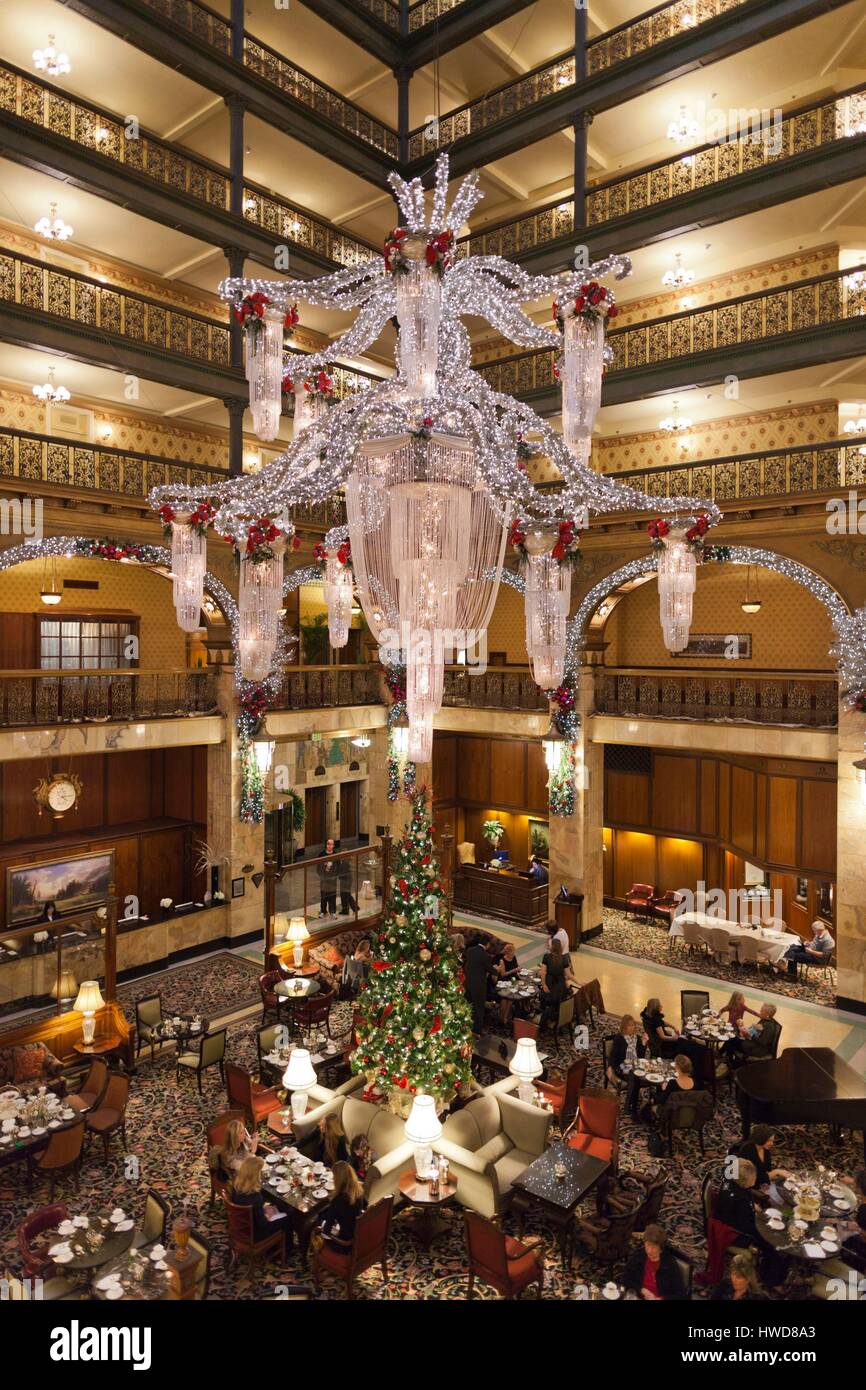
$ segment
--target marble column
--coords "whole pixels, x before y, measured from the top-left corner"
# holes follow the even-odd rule
[[[863,714],[850,711],[840,704],[838,742],[837,830],[837,879],[835,909],[835,931],[837,962],[837,994],[840,1006],[853,1005],[859,1012],[866,1004],[866,853],[866,794],[863,789],[863,772],[853,766],[854,761],[863,759],[866,724]]]
[[[264,824],[254,825],[240,821],[241,770],[240,753],[235,722],[236,704],[233,669],[227,668],[218,675],[217,696],[219,705],[226,713],[226,737],[223,743],[208,748],[208,770],[207,842],[220,866],[220,885],[229,906],[229,935],[235,937],[263,929],[263,889],[254,887],[250,873],[242,874],[242,866],[252,863],[254,871],[264,869]],[[231,898],[231,880],[241,877],[245,879],[245,895],[240,898]]]
[[[367,731],[373,741],[366,752],[369,775],[368,779],[367,816],[366,828],[372,844],[377,842],[376,826],[389,825],[392,838],[397,838],[410,820],[411,803],[401,795],[393,802],[388,800],[388,732],[386,727]],[[418,769],[418,786],[429,784],[431,768],[425,766]]]
[[[570,891],[583,893],[582,928],[587,931],[601,924],[603,885],[603,746],[594,744],[588,737],[589,716],[593,706],[593,673],[583,669],[577,679],[576,706],[581,722],[576,748],[575,807],[572,817],[550,815],[549,896],[549,912],[551,921],[555,918],[554,900],[563,882]]]

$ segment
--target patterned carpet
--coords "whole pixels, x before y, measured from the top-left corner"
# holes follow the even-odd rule
[[[260,1299],[273,1294],[275,1284],[304,1281],[308,1272],[296,1254],[285,1268],[263,1265],[251,1276],[244,1271],[227,1273],[225,1220],[219,1209],[208,1210],[209,1183],[205,1157],[205,1123],[224,1108],[225,1098],[216,1072],[205,1073],[203,1098],[199,1098],[192,1077],[177,1083],[170,1051],[152,1065],[144,1055],[133,1084],[127,1119],[129,1150],[141,1160],[138,1181],[126,1177],[119,1144],[114,1145],[108,1165],[103,1165],[100,1148],[94,1147],[85,1159],[80,1197],[67,1186],[59,1194],[75,1212],[121,1204],[141,1216],[146,1188],[151,1185],[169,1198],[176,1212],[185,1206],[214,1248],[211,1296],[216,1299]],[[716,1117],[705,1132],[706,1156],[701,1158],[694,1136],[680,1137],[673,1160],[648,1158],[645,1126],[624,1116],[621,1125],[622,1169],[645,1172],[664,1166],[671,1176],[661,1218],[673,1239],[703,1266],[705,1255],[700,1212],[700,1185],[705,1172],[719,1173],[729,1139],[739,1135],[739,1121],[726,1087],[721,1088]],[[465,1297],[466,1285],[462,1222],[456,1212],[450,1230],[427,1252],[417,1245],[400,1215],[395,1216],[390,1253],[391,1280],[384,1286],[378,1269],[371,1270],[358,1282],[358,1297],[379,1300],[439,1300]],[[30,1208],[48,1200],[45,1186],[28,1201],[22,1164],[0,1167],[0,1270],[20,1271],[15,1230]],[[826,1131],[782,1130],[778,1153],[781,1165],[794,1167],[822,1160],[848,1172],[860,1162],[859,1143],[851,1138],[835,1145]],[[530,1220],[530,1231],[543,1235],[547,1249],[545,1298],[572,1298],[580,1281],[604,1282],[608,1271],[578,1252],[571,1275],[565,1275],[551,1233]],[[229,1026],[227,1056],[254,1070],[257,1015]],[[600,1039],[617,1021],[604,1016],[591,1027],[589,1083],[601,1083]],[[551,1059],[565,1065],[574,1054],[569,1044],[562,1042]],[[333,1030],[349,1026],[349,1006],[338,1005]],[[338,1286],[324,1284],[321,1298],[340,1297]],[[476,1286],[476,1298],[495,1298],[493,1290]],[[506,1217],[506,1230],[516,1233],[515,1221]],[[205,970],[210,960],[189,969]]]
[[[262,970],[261,965],[226,950],[180,966],[122,984],[118,988],[118,998],[129,1020],[134,1023],[136,1001],[160,992],[164,1014],[195,1011],[212,1021],[252,1006],[260,1006],[261,998],[258,983]]]
[[[811,972],[806,981],[791,979],[763,966],[759,969],[752,965],[727,965],[697,950],[688,951],[678,939],[670,949],[667,928],[660,920],[648,921],[634,918],[617,909],[606,907],[603,914],[604,931],[590,943],[595,948],[653,961],[666,966],[683,966],[692,972],[730,981],[734,987],[747,988],[751,985],[770,992],[835,1008],[836,994],[836,971],[832,967],[824,974]]]

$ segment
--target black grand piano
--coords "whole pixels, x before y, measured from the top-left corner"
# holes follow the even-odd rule
[[[736,1073],[737,1096],[746,1137],[753,1123],[766,1123],[775,1125],[824,1123],[836,1128],[848,1128],[864,1131],[864,1161],[866,1161],[866,1080],[828,1048],[787,1048],[778,1059],[750,1062],[739,1067]]]

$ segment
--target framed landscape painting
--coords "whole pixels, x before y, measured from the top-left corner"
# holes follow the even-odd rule
[[[55,903],[58,916],[66,916],[90,910],[106,903],[110,885],[114,879],[114,849],[52,861],[10,867],[7,871],[6,928],[22,927],[40,921],[48,903]]]
[[[529,818],[529,857],[536,856],[546,862],[549,858],[549,822],[539,819]]]

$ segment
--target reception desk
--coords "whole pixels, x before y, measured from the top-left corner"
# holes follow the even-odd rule
[[[490,870],[476,864],[462,864],[454,876],[453,906],[479,915],[505,919],[517,923],[532,926],[548,921],[548,883],[539,884],[525,873],[520,873],[513,869]]]

